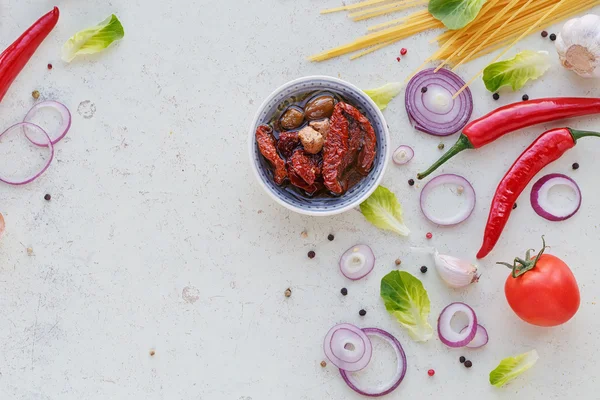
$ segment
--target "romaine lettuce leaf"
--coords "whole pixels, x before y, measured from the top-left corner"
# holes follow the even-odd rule
[[[517,377],[530,368],[536,363],[539,358],[539,356],[536,350],[530,350],[532,351],[515,356],[503,359],[500,363],[489,375],[489,379],[491,384],[497,387],[501,387],[502,386],[511,380]]]
[[[528,81],[537,79],[543,75],[551,66],[550,58],[548,52],[544,51],[533,51],[528,50],[518,53],[514,58],[507,60],[493,63],[486,67],[483,74],[483,80],[487,89],[492,92],[496,92],[501,86],[511,86],[514,91],[521,89]]]
[[[381,87],[364,91],[376,104],[380,110],[384,110],[392,99],[398,95],[401,91],[403,87],[403,84],[399,82],[394,82],[392,83],[388,83]]]
[[[93,54],[101,51],[107,48],[111,43],[124,37],[124,29],[117,17],[114,14],[109,17],[95,26],[81,31],[72,36],[63,46],[62,51],[62,59],[67,62],[72,61],[77,55],[86,54]]]
[[[361,211],[367,220],[377,227],[383,229],[393,231],[403,236],[408,236],[410,231],[403,221],[402,208],[395,195],[388,189],[382,186],[378,187],[369,198],[360,205]]]
[[[428,8],[429,12],[437,19],[441,21],[448,29],[455,30],[460,29],[467,25],[475,19],[479,13],[482,7],[487,0],[430,0]]]

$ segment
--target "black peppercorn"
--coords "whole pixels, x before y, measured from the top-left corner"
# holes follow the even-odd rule
[[[467,359],[463,356],[460,356],[459,361],[460,363],[464,363],[466,360]]]
[[[345,296],[349,293],[348,292],[347,288],[342,288],[341,290],[341,294],[344,296]]]
[[[365,311],[367,310],[362,309],[359,311],[359,315],[361,316],[365,316],[367,312]]]
[[[331,241],[333,241],[335,237],[334,236],[333,234],[329,234],[328,236],[328,240]]]
[[[426,273],[428,269],[426,266],[422,266],[421,265],[420,270],[422,273]]]
[[[523,102],[524,101],[528,101],[529,100],[529,96],[526,94],[525,93],[522,97]]]
[[[44,198],[46,201],[50,201],[51,200],[51,196],[50,194],[46,194],[44,197]]]
[[[546,31],[542,31],[541,34],[542,37],[545,38],[548,36],[548,32]]]
[[[421,90],[422,93],[426,93],[428,89],[427,87],[422,87]]]
[[[464,363],[464,366],[467,368],[471,368],[472,366],[472,362],[470,360],[466,360]]]
[[[409,179],[408,182],[409,185],[412,186],[416,183],[415,182],[414,179]]]
[[[311,251],[308,252],[308,256],[311,260],[312,259],[316,256],[316,253],[315,252],[311,250]]]
[[[517,208],[517,203],[513,204],[512,208],[513,210]]]
[[[494,93],[493,95],[493,99],[495,100],[499,100],[500,96],[498,93]]]
[[[578,163],[573,163],[572,165],[572,169],[576,170],[580,168],[578,167],[580,167]]]
[[[557,38],[556,33],[555,35],[554,33],[550,35],[550,39],[551,41],[555,41]]]

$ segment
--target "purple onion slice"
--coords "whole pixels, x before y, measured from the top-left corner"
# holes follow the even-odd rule
[[[365,245],[355,245],[346,251],[341,257],[339,263],[340,269],[343,275],[349,279],[354,280],[358,280],[366,276],[373,270],[375,263],[375,257],[373,252],[369,246]]]
[[[334,326],[327,334],[324,341],[324,352],[328,359],[336,366],[341,369],[352,372],[358,371],[365,368],[370,361],[372,353],[372,345],[366,334],[359,328],[350,324],[345,323]]]
[[[552,221],[563,221],[573,216],[581,208],[582,197],[580,189],[574,180],[565,175],[555,173],[544,176],[533,185],[530,198],[531,203],[534,210],[537,214],[546,219]],[[569,207],[563,208],[559,208],[550,201],[549,195],[550,190],[556,186],[565,186],[571,189],[574,194],[574,198]]]
[[[455,302],[447,306],[441,313],[438,319],[438,334],[441,341],[448,346],[456,348],[465,346],[473,340],[477,331],[477,318],[473,309],[465,303]],[[456,332],[451,326],[451,321],[456,314],[461,312],[464,313],[467,317],[469,321],[468,325],[460,332]]]

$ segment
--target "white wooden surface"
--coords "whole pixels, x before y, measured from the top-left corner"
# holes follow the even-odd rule
[[[319,64],[307,63],[304,57],[361,35],[368,23],[353,23],[343,14],[319,16],[319,9],[340,4],[338,0],[90,1],[60,0],[61,20],[14,83],[0,107],[1,128],[19,121],[32,105],[31,90],[65,103],[73,112],[73,128],[57,148],[56,160],[42,177],[26,187],[0,186],[0,211],[6,219],[6,234],[0,240],[0,399],[5,400],[112,399],[299,400],[360,398],[348,389],[333,366],[321,368],[323,336],[332,325],[343,321],[386,329],[399,338],[407,352],[409,369],[403,384],[390,398],[473,399],[598,399],[597,360],[600,355],[597,265],[600,140],[587,139],[543,172],[563,172],[577,179],[584,195],[583,206],[575,217],[561,224],[545,222],[532,211],[526,190],[495,251],[480,264],[484,275],[479,284],[464,291],[449,291],[432,270],[421,277],[432,301],[431,323],[450,301],[465,301],[474,307],[492,337],[488,346],[478,351],[449,350],[435,337],[425,344],[415,344],[385,310],[378,293],[380,279],[402,258],[402,269],[418,274],[418,266],[432,264],[428,256],[410,251],[411,246],[434,246],[447,253],[472,259],[479,246],[491,197],[499,179],[520,152],[545,128],[567,125],[582,129],[600,129],[598,116],[532,128],[508,136],[483,149],[461,154],[440,171],[460,173],[472,181],[478,195],[476,211],[468,221],[454,228],[438,228],[425,221],[418,208],[418,187],[410,188],[405,182],[439,156],[438,139],[414,131],[408,123],[401,95],[385,110],[394,146],[407,143],[416,149],[416,158],[405,168],[390,166],[383,183],[399,195],[412,235],[407,239],[375,229],[356,211],[325,219],[297,216],[274,204],[254,181],[247,159],[246,131],[257,106],[276,86],[299,76],[328,73],[367,89],[403,79],[437,47],[428,43],[436,32],[423,33],[356,62],[343,58]],[[544,233],[554,253],[570,264],[581,286],[582,303],[578,315],[566,325],[552,329],[535,328],[520,321],[507,306],[502,287],[508,271],[493,262],[512,259],[530,247],[537,247]],[[544,78],[516,94],[506,93],[495,103],[479,81],[473,85],[475,117],[520,98],[525,91],[533,98],[545,96],[600,96],[598,82],[582,80],[562,69],[555,58],[554,67]],[[60,59],[60,46],[72,33],[101,21],[112,12],[118,15],[126,30],[125,38],[106,52],[64,64]],[[0,47],[4,48],[55,4],[48,1],[6,0],[0,6]],[[502,390],[489,386],[488,374],[501,358],[536,348],[541,358],[533,370]],[[361,242],[371,245],[378,258],[375,271],[365,280],[350,283],[338,273],[337,258],[349,246]],[[369,368],[369,378],[385,377],[393,363],[382,351]],[[554,49],[536,33],[513,49]],[[466,79],[485,65],[485,59],[463,67],[459,73]],[[474,366],[469,371],[458,364],[460,354],[472,359]],[[399,64],[395,59],[401,46],[410,50]],[[294,291],[290,299],[282,296],[288,286]],[[575,160],[582,166],[577,172],[569,168]],[[305,257],[308,250],[316,250],[315,260]],[[344,299],[338,292],[343,286],[350,292]],[[429,367],[437,370],[434,378],[427,377]],[[364,318],[357,316],[362,307],[369,311]],[[435,235],[430,242],[424,238],[429,230]],[[448,147],[455,136],[442,140]]]

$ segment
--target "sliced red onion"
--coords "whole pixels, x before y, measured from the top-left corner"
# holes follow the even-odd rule
[[[580,189],[574,180],[565,175],[555,173],[544,176],[533,185],[530,198],[533,209],[540,216],[551,221],[560,221],[565,220],[573,216],[581,207],[582,198]],[[557,185],[567,186],[574,192],[575,198],[570,207],[565,209],[560,209],[553,205],[548,196],[551,189]]]
[[[373,270],[375,263],[375,257],[373,252],[369,246],[365,245],[355,245],[346,251],[341,257],[339,263],[340,269],[343,275],[349,279],[354,280],[358,280],[366,276]]]
[[[464,221],[471,215],[475,207],[476,201],[476,197],[474,189],[470,183],[464,177],[453,174],[444,174],[434,178],[426,184],[422,190],[420,197],[420,204],[421,210],[425,217],[435,224],[446,226],[455,225]],[[446,184],[457,185],[462,195],[466,197],[467,202],[466,206],[455,215],[449,218],[441,218],[437,217],[430,211],[426,209],[425,204],[428,197],[434,188]]]
[[[475,336],[471,342],[466,345],[466,347],[471,348],[478,348],[482,347],[488,343],[489,339],[488,333],[486,329],[481,325],[477,323],[477,328]],[[467,326],[460,331],[463,333],[469,328]]]
[[[328,359],[336,366],[341,369],[352,372],[358,371],[365,368],[368,364],[372,355],[372,344],[364,332],[359,328],[353,325],[345,323],[334,326],[327,334],[324,341],[324,352]]]
[[[349,387],[356,392],[362,395],[372,397],[378,397],[386,395],[395,390],[401,383],[406,373],[407,367],[407,361],[405,353],[399,341],[391,334],[383,330],[376,328],[364,328],[363,332],[370,336],[376,336],[384,340],[390,344],[396,353],[397,361],[397,369],[395,374],[388,384],[381,387],[373,388],[367,388],[363,387],[354,379],[352,375],[347,373],[347,371],[340,369],[341,376]]]
[[[53,145],[63,139],[69,130],[71,125],[71,116],[70,112],[66,106],[56,101],[47,100],[38,103],[33,106],[26,115],[23,122],[32,122],[32,120],[40,109],[47,108],[51,108],[57,111],[61,118],[61,122],[56,132],[48,132],[48,136],[50,136]],[[25,134],[31,142],[41,147],[46,147],[45,137],[33,137],[29,134]]]
[[[402,165],[406,164],[411,161],[414,156],[414,150],[410,147],[406,145],[400,145],[394,152],[392,158],[394,164],[398,165]]]
[[[27,122],[20,122],[8,128],[0,134],[0,158],[4,158],[0,165],[4,164],[4,167],[0,167],[0,181],[12,185],[21,185],[29,183],[37,178],[46,171],[52,160],[54,155],[54,147],[50,138],[46,132],[40,126]],[[39,167],[32,172],[20,170],[18,165],[6,160],[2,151],[2,146],[9,146],[12,141],[17,139],[11,137],[11,135],[23,135],[27,139],[27,143],[32,143],[29,138],[34,135],[38,138],[45,138],[46,142],[43,145],[35,143],[38,147],[48,147],[47,153],[43,158]],[[31,165],[37,161],[35,158],[39,158],[39,154],[19,154],[19,158],[24,161],[31,161]],[[8,151],[6,155],[13,155],[13,152]],[[6,172],[9,168],[14,172]],[[23,177],[18,174],[23,172]]]
[[[475,337],[477,330],[477,318],[473,309],[465,303],[455,302],[447,306],[441,313],[438,319],[438,335],[443,343],[450,347],[463,347],[470,343]],[[469,322],[467,327],[460,332],[456,332],[451,326],[451,320],[459,311],[467,315]]]
[[[469,88],[465,89],[455,100],[452,96],[466,84],[459,76],[448,70],[442,68],[437,73],[433,67],[422,71],[415,75],[409,82],[406,89],[405,102],[407,112],[415,128],[426,133],[438,136],[447,136],[460,131],[467,123],[472,115],[473,107],[473,99]]]

